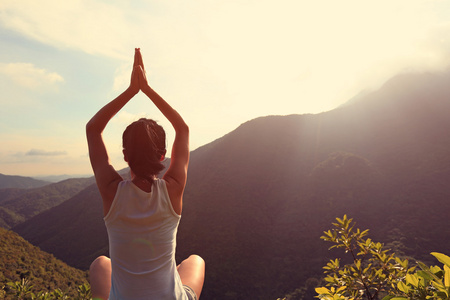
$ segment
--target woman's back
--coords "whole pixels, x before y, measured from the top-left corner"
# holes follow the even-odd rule
[[[182,299],[184,294],[181,281],[176,268],[175,256],[176,240],[176,234],[180,216],[175,213],[170,202],[164,180],[154,180],[151,193],[144,192],[130,181],[123,181],[119,184],[117,192],[108,214],[104,218],[108,233],[112,266],[112,282],[110,299]]]

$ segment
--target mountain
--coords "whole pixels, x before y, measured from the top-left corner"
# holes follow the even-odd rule
[[[30,177],[17,176],[5,175],[0,173],[0,189],[7,188],[20,188],[24,189],[31,188],[41,187],[48,184],[50,183],[47,181],[34,179]]]
[[[346,214],[354,219],[362,230],[370,227],[372,239],[391,245],[400,253],[426,261],[432,251],[447,253],[450,246],[450,222],[447,214],[450,208],[450,134],[450,119],[447,115],[450,110],[450,71],[437,74],[404,74],[393,78],[377,91],[362,95],[348,104],[331,111],[318,114],[261,117],[245,123],[221,138],[192,152],[182,218],[178,234],[177,261],[193,253],[201,255],[207,263],[207,275],[202,296],[206,299],[275,299],[322,276],[322,265],[337,253],[327,251],[328,246],[319,239],[323,231],[329,229],[335,218]],[[13,229],[34,244],[77,267],[86,269],[93,257],[107,253],[107,237],[102,219],[101,200],[94,184],[57,207],[36,216]]]
[[[94,259],[100,255],[107,253],[108,245],[106,230],[102,219],[103,211],[101,198],[93,178],[84,183],[89,184],[86,188],[69,199],[51,209],[45,211],[14,227],[13,230],[17,232],[27,240],[45,251],[48,251],[63,259],[68,264],[81,269],[87,270]],[[124,178],[129,178],[129,173],[128,169],[123,169],[118,172]],[[88,243],[81,246],[84,241],[89,241]]]
[[[21,223],[38,214],[48,209],[58,205],[64,201],[70,198],[95,181],[92,177],[90,178],[86,178],[70,179],[37,188],[29,189],[15,189],[11,188],[7,189],[0,189],[0,227],[9,228]]]
[[[87,273],[69,266],[56,258],[52,255],[44,252],[29,243],[15,233],[6,229],[0,228],[0,255],[2,258],[0,261],[0,286],[3,287],[9,282],[19,281],[23,278],[29,279],[33,287],[33,292],[49,291],[59,288],[63,291],[68,290],[69,295],[73,296],[77,286],[87,283]]]
[[[67,179],[76,178],[85,178],[92,177],[92,175],[73,175],[64,174],[60,175],[56,175],[42,176],[38,176],[32,177],[39,180],[43,180],[45,181],[54,183],[62,181]]]
[[[107,252],[108,245],[106,231],[102,217],[103,212],[99,191],[94,183],[81,192],[58,206],[46,211],[15,227],[13,229],[31,243],[38,246],[45,251],[49,251],[57,257],[62,259],[70,265],[86,270],[88,269],[91,262],[99,255]]]

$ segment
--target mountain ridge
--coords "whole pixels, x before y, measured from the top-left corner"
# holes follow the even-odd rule
[[[90,178],[76,178],[64,180],[57,183],[50,183],[41,187],[25,189],[16,189],[12,188],[4,189],[0,189],[0,226],[8,229],[23,222],[40,213],[61,203],[70,198],[95,181],[92,177]]]
[[[0,172],[0,189],[7,188],[20,188],[24,189],[31,188],[35,188],[44,186],[48,184],[50,184],[50,182],[42,180],[35,179],[31,177],[22,176],[14,175],[9,175],[1,174]]]

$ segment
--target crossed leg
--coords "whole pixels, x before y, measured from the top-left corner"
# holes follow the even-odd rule
[[[111,262],[109,258],[105,256],[101,256],[94,260],[90,267],[90,272],[89,276],[92,296],[93,300],[108,300],[111,287]]]
[[[203,286],[205,274],[205,262],[200,256],[196,255],[192,255],[180,263],[177,267],[177,269],[183,284],[188,286],[193,289],[196,294],[199,300]]]
[[[111,262],[109,258],[105,256],[101,256],[94,260],[90,267],[90,279],[91,291],[93,300],[106,300],[108,299],[111,287]],[[177,269],[183,284],[188,286],[193,289],[199,299],[203,287],[205,272],[205,262],[199,255],[191,255],[190,257],[184,260],[181,264],[177,266]]]

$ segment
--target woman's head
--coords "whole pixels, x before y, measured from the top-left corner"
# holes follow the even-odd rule
[[[123,150],[125,159],[128,163],[133,173],[138,176],[152,181],[154,176],[164,169],[162,162],[165,156],[166,150],[166,138],[164,129],[153,120],[142,118],[130,124],[125,130],[123,134]]]

